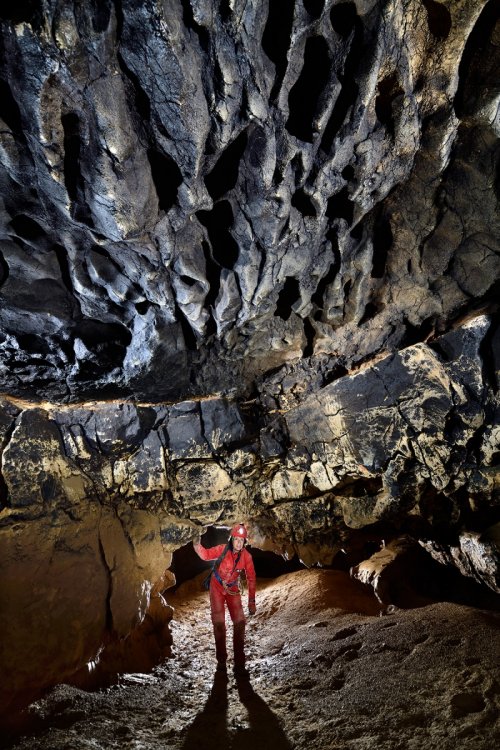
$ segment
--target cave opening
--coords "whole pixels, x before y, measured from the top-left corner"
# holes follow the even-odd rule
[[[373,231],[373,254],[371,274],[372,278],[383,278],[385,271],[388,254],[393,244],[393,236],[390,219],[384,216],[375,225]]]
[[[346,185],[338,192],[329,198],[327,203],[326,216],[332,220],[339,219],[343,219],[347,222],[348,226],[352,226],[354,215],[354,204],[352,200],[350,200],[348,186]]]
[[[324,302],[324,298],[326,291],[329,286],[335,279],[340,269],[341,261],[337,232],[332,228],[326,233],[326,239],[329,244],[333,260],[330,264],[327,273],[320,280],[316,290],[311,297],[311,301],[315,307],[313,316],[316,321],[321,321],[323,314]]]
[[[311,197],[307,194],[303,188],[301,188],[292,195],[291,201],[291,205],[297,209],[304,217],[317,217],[317,212]]]
[[[296,554],[289,560],[271,551],[265,551],[251,545],[251,540],[248,548],[251,553],[258,578],[274,578],[284,574],[303,569],[303,565]],[[174,551],[170,569],[176,580],[174,588],[178,588],[184,582],[194,578],[203,572],[208,574],[211,568],[210,564],[200,559],[194,550],[191,542]],[[208,526],[203,535],[201,541],[204,547],[208,548],[223,544],[228,541],[229,527],[223,526]]]
[[[120,51],[117,51],[117,60],[123,73],[124,83],[127,85],[133,96],[134,105],[142,127],[150,121],[151,113],[151,105],[149,97],[143,88],[138,77],[127,65]],[[118,17],[119,20],[121,12]]]
[[[10,225],[18,236],[28,241],[34,241],[39,240],[45,236],[45,233],[42,227],[32,218],[23,214],[18,214],[10,220]]]
[[[86,201],[84,176],[81,170],[81,154],[85,150],[82,146],[80,118],[76,112],[69,112],[60,116],[64,134],[64,154],[63,165],[64,181],[70,202],[70,212],[73,219],[83,223],[90,227],[94,227],[90,209]]]
[[[181,0],[181,4],[183,9],[183,20],[184,24],[187,28],[192,30],[197,34],[201,47],[204,52],[208,52],[210,45],[210,35],[207,29],[196,22],[190,0]]]
[[[100,33],[106,31],[109,25],[111,14],[111,10],[113,6],[113,0],[91,0],[92,20],[92,25],[95,32]]]
[[[316,19],[320,18],[324,10],[325,4],[325,0],[303,0],[303,4],[305,9],[312,19]]]
[[[345,2],[333,5],[330,12],[330,20],[332,27],[343,39],[347,39],[355,27],[358,18],[356,9],[356,5],[352,2]]]
[[[447,7],[442,3],[438,2],[435,0],[422,0],[424,6],[426,10],[429,30],[434,37],[439,40],[445,40],[449,35],[452,24],[451,15]]]
[[[495,61],[498,67],[498,43],[492,42],[500,15],[500,5],[492,0],[483,8],[466,42],[458,68],[458,83],[453,103],[456,116],[460,119],[472,114],[477,106],[477,99],[478,89],[489,85],[493,86],[493,78],[488,85],[488,79],[484,82],[484,75],[480,75],[486,60]],[[497,78],[496,72],[497,67],[494,67],[494,78],[495,82]]]
[[[352,35],[346,57],[342,67],[337,74],[341,88],[334,105],[321,141],[321,148],[324,153],[330,153],[335,138],[346,118],[349,110],[355,104],[359,91],[359,87],[355,76],[360,62],[363,58],[363,25],[357,14],[355,3],[342,3],[331,7],[330,19],[333,29],[343,40],[347,40]]]
[[[3,254],[0,250],[0,285],[3,285],[9,276],[10,270],[9,266]]]
[[[86,349],[82,351],[80,346],[75,345],[75,351],[79,364],[78,374],[74,376],[79,380],[93,379],[101,370],[108,371],[121,365],[125,356],[127,348],[132,339],[131,333],[125,326],[118,323],[104,323],[100,321],[91,319],[86,319],[78,322],[72,330],[73,339],[79,339]],[[114,386],[110,386],[112,394]]]
[[[79,163],[81,149],[80,130],[80,120],[76,113],[71,112],[61,116],[61,121],[64,132],[64,173],[65,183],[69,198],[74,203],[77,199],[81,176],[80,174]]]
[[[40,0],[2,0],[0,8],[0,20],[10,21],[14,24],[19,24],[23,22],[30,23],[37,31],[41,27],[43,16],[43,11]]]

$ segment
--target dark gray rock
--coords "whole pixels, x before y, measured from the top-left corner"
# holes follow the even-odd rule
[[[260,375],[293,362],[314,375],[325,366],[334,372],[447,330],[454,319],[495,303],[497,297],[499,232],[496,183],[498,156],[494,29],[498,14],[493,2],[469,0],[456,7],[440,6],[438,16],[417,0],[408,5],[328,0],[313,12],[299,0],[284,11],[276,0],[219,4],[208,1],[58,3],[42,0],[38,5],[6,6],[0,16],[1,145],[0,168],[0,281],[1,387],[7,392],[59,400],[130,395],[155,402],[218,393],[249,395]]]

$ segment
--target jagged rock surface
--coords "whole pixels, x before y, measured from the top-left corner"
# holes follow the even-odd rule
[[[498,5],[492,0],[277,1],[129,0],[19,0],[0,7],[0,381],[1,497],[3,666],[9,675],[9,699],[21,697],[74,673],[112,639],[109,659],[119,658],[120,642],[154,606],[160,631],[169,617],[152,588],[170,564],[170,553],[209,525],[250,518],[256,544],[311,561],[328,562],[356,531],[379,523],[390,534],[409,532],[437,556],[498,591],[498,554],[499,362],[498,291],[499,215]]]
[[[251,393],[255,375],[296,359],[329,355],[329,370],[339,372],[382,351],[397,349],[448,328],[451,319],[494,302],[498,289],[498,32],[495,0],[311,2],[214,2],[203,0],[69,2],[26,0],[2,5],[0,46],[0,242],[2,387],[6,392],[74,400],[85,394],[130,394],[155,401],[218,392]]]
[[[494,531],[466,557],[467,567],[447,544],[454,535],[463,551],[464,530],[489,523],[498,501],[498,466],[483,416],[494,408],[496,396],[486,380],[480,352],[489,335],[490,321],[484,316],[429,345],[417,344],[301,397],[288,409],[269,409],[270,394],[264,381],[260,398],[247,405],[220,398],[185,401],[169,406],[103,403],[44,407],[4,401],[1,422],[5,435],[2,464],[5,497],[0,528],[4,558],[1,565],[2,630],[9,647],[4,653],[7,669],[15,674],[8,691],[27,689],[43,642],[43,666],[47,685],[56,673],[70,673],[97,654],[107,636],[122,637],[144,617],[151,585],[170,563],[169,553],[198,535],[204,526],[229,524],[240,517],[250,520],[254,544],[290,556],[297,552],[305,563],[329,563],[356,530],[382,523],[389,536],[404,528],[434,548],[440,543],[443,557],[498,592],[500,549]],[[76,626],[66,630],[67,611],[71,612]],[[75,586],[79,569],[85,569],[86,579]],[[33,586],[41,596],[32,598]],[[47,612],[47,600],[55,602]]]

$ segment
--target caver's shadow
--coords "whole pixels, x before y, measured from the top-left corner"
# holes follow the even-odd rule
[[[237,679],[237,687],[240,699],[247,709],[250,727],[238,736],[237,746],[239,750],[255,750],[255,748],[272,748],[272,750],[292,750],[292,746],[286,736],[277,718],[266,703],[254,690],[248,679]]]
[[[207,701],[203,709],[197,716],[189,728],[181,750],[223,750],[229,747],[229,736],[227,728],[227,708],[228,704],[227,691],[228,678],[226,674],[216,673],[214,677],[214,681]]]
[[[260,747],[275,750],[292,750],[292,746],[283,731],[278,720],[266,703],[254,690],[248,678],[238,679],[236,683],[240,700],[247,710],[249,726],[235,733],[228,731],[227,720],[228,699],[227,690],[227,675],[216,673],[210,694],[204,707],[187,731],[182,750],[226,750],[233,746],[241,750],[254,750]]]

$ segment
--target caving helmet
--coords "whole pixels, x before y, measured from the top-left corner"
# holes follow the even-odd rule
[[[241,523],[234,525],[231,530],[230,535],[232,537],[237,537],[242,539],[247,540],[248,536],[248,532],[245,526]]]

